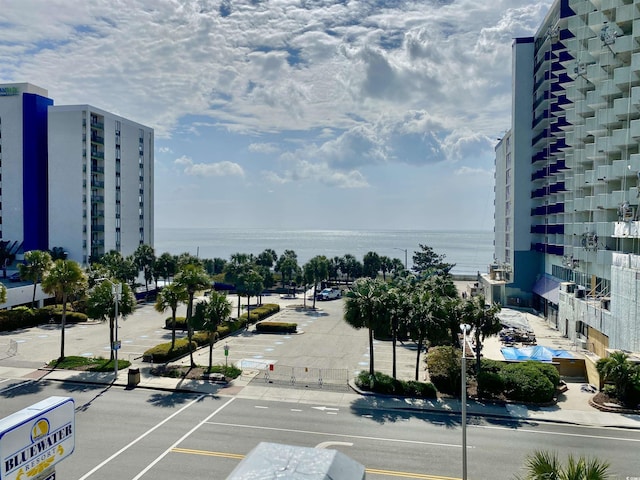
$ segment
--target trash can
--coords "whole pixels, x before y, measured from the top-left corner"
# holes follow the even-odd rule
[[[139,368],[130,368],[128,371],[128,386],[130,387],[134,387],[140,383],[140,372]]]

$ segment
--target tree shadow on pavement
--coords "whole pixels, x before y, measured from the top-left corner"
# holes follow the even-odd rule
[[[373,421],[380,424],[400,422],[414,419],[419,420],[450,429],[457,428],[462,425],[461,413],[459,411],[431,409],[427,406],[422,408],[411,404],[411,400],[390,397],[382,399],[366,396],[353,401],[350,408],[353,414]],[[467,425],[499,425],[504,427],[513,428],[536,425],[537,423],[530,420],[490,415],[486,415],[470,412],[467,416]]]
[[[207,398],[219,399],[219,397],[212,395],[207,395],[191,393],[169,392],[159,392],[151,395],[147,401],[149,403],[155,406],[167,408],[172,408],[186,403],[192,401],[196,397],[198,402],[202,402]]]

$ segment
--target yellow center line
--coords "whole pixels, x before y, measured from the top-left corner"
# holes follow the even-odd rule
[[[374,475],[384,475],[388,476],[424,480],[460,480],[460,479],[453,477],[440,476],[416,473],[396,471],[386,470],[371,468],[366,468],[366,473]],[[218,457],[240,460],[244,459],[246,455],[229,453],[200,450],[181,448],[175,448],[171,449],[172,452],[177,453]]]

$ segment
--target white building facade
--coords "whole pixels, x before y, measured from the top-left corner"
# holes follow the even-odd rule
[[[46,172],[47,140],[47,107],[53,104],[46,90],[27,83],[16,83],[12,84],[0,84],[0,240],[7,244],[7,250],[13,253],[25,249],[48,249],[47,212],[41,208],[46,202],[47,183]]]
[[[125,256],[132,254],[140,244],[153,245],[153,164],[154,134],[152,129],[88,105],[56,106],[49,108],[49,200],[50,244],[64,247],[71,257],[84,264],[111,250],[117,250]]]
[[[0,241],[19,257],[24,252],[37,249],[44,250],[60,247],[74,260],[83,265],[111,250],[117,250],[125,256],[132,254],[141,243],[153,246],[153,200],[154,133],[153,129],[88,105],[55,106],[44,89],[25,83],[0,85]]]
[[[506,284],[502,303],[530,306],[544,313],[551,323],[581,346],[603,356],[608,348],[640,352],[640,225],[639,208],[640,154],[638,146],[640,139],[640,5],[630,0],[557,0],[534,37],[515,40],[514,45],[514,107],[511,133],[511,176],[509,184],[503,146],[498,145],[496,153],[496,212],[496,225],[507,225],[507,213],[503,213],[507,185],[516,191],[510,213],[520,218],[514,225],[512,242],[516,253],[511,260],[503,251],[505,240],[498,240],[508,229],[496,228],[496,260],[507,264],[512,273]],[[488,277],[484,283],[491,285],[494,281]]]

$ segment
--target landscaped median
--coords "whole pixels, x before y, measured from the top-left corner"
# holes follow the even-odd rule
[[[192,346],[190,347],[187,339],[177,339],[173,348],[171,348],[171,342],[160,344],[144,352],[143,358],[154,363],[165,363],[174,361],[188,354],[190,350],[194,351],[199,347],[209,345],[210,336],[209,332],[200,331],[195,333],[192,338]],[[226,321],[219,325],[213,335],[215,336],[214,341],[218,340],[245,328],[249,324],[255,323],[279,312],[280,308],[279,304],[264,304],[252,310],[248,314],[244,313],[237,319],[233,319]],[[176,329],[184,330],[187,328],[186,321],[182,316],[176,319]],[[171,318],[168,318],[165,324],[166,328],[171,328]]]

